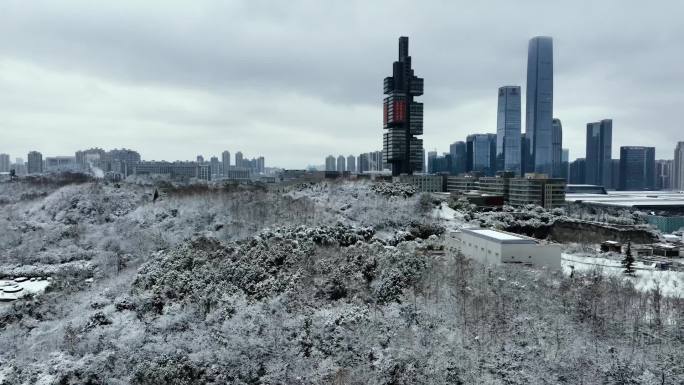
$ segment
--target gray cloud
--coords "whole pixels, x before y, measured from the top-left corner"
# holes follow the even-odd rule
[[[678,112],[683,99],[680,43],[684,38],[684,27],[678,19],[684,9],[677,1],[660,2],[658,7],[632,1],[574,2],[523,1],[458,2],[360,1],[338,2],[302,1],[244,1],[150,2],[114,2],[4,1],[0,6],[0,125],[3,135],[0,151],[24,157],[28,150],[38,149],[49,155],[66,154],[90,145],[137,148],[146,159],[190,159],[199,152],[208,157],[225,149],[241,150],[250,155],[265,154],[269,164],[292,167],[321,162],[327,153],[357,153],[381,148],[381,84],[396,56],[398,35],[411,37],[411,52],[417,74],[425,78],[426,148],[446,151],[449,144],[472,132],[491,132],[495,130],[496,88],[504,84],[524,85],[527,40],[534,35],[553,35],[555,46],[555,115],[563,121],[565,145],[571,149],[571,157],[583,156],[585,122],[606,118],[614,118],[614,157],[620,144],[656,145],[658,157],[671,157],[675,140],[684,140]]]

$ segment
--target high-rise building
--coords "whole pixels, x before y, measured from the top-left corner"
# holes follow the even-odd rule
[[[578,158],[569,164],[569,184],[586,184],[586,162],[585,158]]]
[[[620,148],[620,182],[619,189],[624,191],[627,190],[653,190],[655,186],[655,180],[654,176],[655,170],[655,147],[629,146],[624,146]]]
[[[197,155],[196,160],[197,163],[204,163],[204,157],[201,155]]]
[[[562,125],[560,119],[554,118],[552,122],[552,161],[553,165],[552,172],[552,177],[557,178],[561,178],[563,173],[562,168]]]
[[[553,46],[552,37],[533,37],[529,42],[528,51],[526,101],[526,135],[530,142],[530,155],[532,163],[526,172],[531,172],[534,164],[534,172],[552,175],[553,171],[552,136],[553,102]]]
[[[373,171],[380,171],[384,170],[383,153],[383,151],[374,151],[369,153],[370,159],[370,170]]]
[[[466,158],[467,154],[466,149],[466,143],[462,141],[458,141],[451,144],[450,147],[450,153],[452,161],[452,166],[451,175],[458,175],[462,174],[466,172]]]
[[[525,133],[521,133],[521,158],[520,156],[521,161],[521,173],[523,177],[525,173],[534,172],[534,163],[532,160],[531,151],[531,147],[529,137]]]
[[[346,168],[345,165],[345,158],[343,155],[339,155],[337,158],[336,167],[336,171],[340,172],[344,172]]]
[[[679,191],[684,191],[684,142],[681,141],[677,143],[674,153],[673,170],[673,189]]]
[[[521,162],[520,158],[521,154],[521,99],[519,86],[505,86],[499,88],[498,93],[497,128],[496,161],[497,163],[496,167],[497,171],[509,171],[514,172],[519,175],[521,174]]]
[[[265,172],[265,159],[263,156],[259,156],[256,160],[256,172],[260,174],[266,173]]]
[[[356,163],[356,157],[355,159],[354,155],[349,155],[347,158],[346,164],[347,168],[347,171],[349,171],[352,173],[356,173],[356,168],[357,170]]]
[[[16,175],[20,175],[22,176],[27,174],[27,166],[23,159],[18,157],[17,156],[14,163],[11,167],[15,170],[16,174]]]
[[[433,173],[447,174],[451,173],[452,167],[452,158],[450,153],[444,153],[440,156],[438,155],[433,159],[432,168],[433,169],[428,172]]]
[[[673,187],[672,180],[674,164],[674,160],[656,160],[655,181],[655,188],[658,190],[671,190]]]
[[[485,176],[494,176],[496,172],[496,156],[497,134],[475,134],[467,136],[467,154],[468,158],[467,163],[473,166],[469,171],[483,172]]]
[[[28,163],[27,170],[28,174],[34,174],[43,172],[43,163],[42,154],[36,151],[32,151],[28,153]]]
[[[330,155],[326,157],[325,164],[325,171],[335,171],[336,169],[336,160],[334,156],[332,155]]]
[[[474,135],[469,135],[466,139],[466,165],[465,169],[466,173],[470,173],[473,169],[473,143],[475,138]]]
[[[424,83],[423,79],[415,76],[411,64],[411,58],[409,54],[408,37],[399,37],[399,50],[398,61],[393,62],[393,76],[384,78],[384,94],[388,96],[384,98],[383,107],[383,127],[386,131],[383,135],[383,148],[384,162],[391,165],[393,175],[410,174],[421,169],[424,160],[423,143],[417,136],[423,134],[423,103],[414,102],[414,98],[423,94]]]
[[[226,176],[231,165],[230,155],[231,155],[229,151],[228,152],[227,150],[222,152],[222,176]]]
[[[211,180],[217,179],[216,178],[220,175],[222,175],[222,172],[220,168],[220,163],[218,157],[214,156],[212,156],[209,163],[210,167],[209,172],[211,176]]]
[[[617,189],[619,188],[620,180],[620,159],[611,159],[611,174],[610,178],[611,182],[609,186],[604,186],[608,189]]]
[[[561,152],[561,172],[559,177],[564,179],[568,182],[569,176],[569,149],[563,148]]]
[[[239,168],[245,167],[244,166],[243,154],[241,151],[237,151],[235,155],[235,166]]]
[[[586,130],[586,183],[589,184],[607,187],[611,187],[611,167],[612,135],[612,119],[605,119],[598,122],[588,123]]]
[[[10,158],[9,154],[2,153],[1,155],[0,153],[0,172],[9,172],[10,170]]]
[[[435,173],[435,161],[437,157],[437,151],[429,151],[427,155],[427,172],[430,173]]]
[[[366,172],[370,170],[370,163],[369,154],[367,153],[363,153],[358,155],[358,164],[357,171],[358,173],[362,173]]]

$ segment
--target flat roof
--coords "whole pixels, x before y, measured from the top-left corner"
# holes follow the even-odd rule
[[[463,232],[483,238],[495,241],[501,243],[533,244],[537,244],[537,241],[531,238],[511,233],[490,229],[471,228],[462,229]]]
[[[571,202],[581,201],[584,203],[609,206],[638,208],[642,207],[677,208],[684,207],[684,194],[676,191],[609,191],[608,194],[570,193],[566,194],[566,201]]]

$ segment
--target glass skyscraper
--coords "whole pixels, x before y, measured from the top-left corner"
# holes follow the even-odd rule
[[[586,183],[590,184],[603,186],[609,189],[612,185],[611,176],[612,129],[612,120],[608,119],[604,119],[599,122],[587,123],[586,148]]]
[[[530,143],[530,159],[532,163],[526,172],[535,172],[553,175],[552,130],[553,108],[553,45],[551,37],[534,37],[529,41],[528,52],[526,102],[526,135]]]
[[[497,171],[509,171],[514,172],[519,175],[521,174],[521,107],[520,86],[505,86],[499,88],[498,93],[497,129],[496,158],[496,167]]]
[[[684,191],[684,142],[679,141],[676,146],[674,153],[673,188],[678,191]]]
[[[486,176],[493,176],[496,171],[496,152],[497,134],[474,134],[468,136],[466,142],[468,159],[467,160],[467,164],[472,165],[468,172],[481,172]]]
[[[466,143],[462,141],[458,141],[450,144],[450,152],[452,160],[452,167],[451,174],[456,175],[462,174],[466,172],[466,160],[467,154],[466,147]]]
[[[557,178],[562,177],[562,125],[559,119],[554,118],[552,122],[552,161],[553,165],[552,172],[552,177]]]
[[[655,147],[628,146],[624,146],[620,148],[620,177],[619,190],[653,190],[655,187]]]
[[[384,92],[387,96],[383,103],[383,127],[386,131],[383,135],[383,162],[391,165],[393,175],[408,174],[421,170],[424,161],[423,142],[416,136],[423,135],[423,104],[414,100],[414,98],[423,94],[424,80],[414,75],[411,65],[411,58],[408,53],[409,47],[408,37],[399,37],[399,44],[398,61],[393,62],[393,75],[384,79]]]

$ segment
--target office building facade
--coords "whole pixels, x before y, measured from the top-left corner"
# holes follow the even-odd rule
[[[607,187],[611,187],[611,172],[612,130],[612,119],[605,119],[598,122],[588,123],[586,127],[586,183],[589,184]]]
[[[358,159],[357,163],[358,173],[362,173],[370,171],[370,157],[368,153],[363,153],[359,155],[357,159]]]
[[[565,200],[566,181],[558,178],[548,178],[544,176],[547,174],[533,174],[529,173],[523,178],[515,178],[510,180],[509,185],[509,194],[508,201],[511,206],[523,206],[529,204],[537,205],[548,209],[565,206]]]
[[[552,177],[557,178],[561,178],[563,173],[562,170],[562,151],[563,153],[562,144],[562,125],[560,119],[554,118],[552,122],[552,165],[553,163],[552,172]]]
[[[521,157],[520,155],[521,163],[521,176],[528,172],[534,172],[534,163],[532,159],[530,141],[526,134],[522,132],[521,137]]]
[[[466,142],[467,158],[468,156],[467,163],[470,167],[466,172],[481,172],[486,176],[494,176],[496,171],[497,134],[474,134],[468,136]]]
[[[669,190],[673,189],[673,184],[674,160],[656,160],[655,181],[655,189],[660,190]]]
[[[571,162],[569,166],[569,184],[586,184],[586,162],[585,158],[579,158]]]
[[[466,143],[462,141],[458,141],[451,144],[450,147],[450,152],[452,165],[451,175],[458,175],[462,174],[466,172],[466,155],[467,157],[466,148]]]
[[[43,172],[43,161],[42,154],[37,151],[32,151],[28,153],[27,160],[28,158],[27,170],[28,174],[38,174]]]
[[[561,154],[561,173],[559,177],[566,180],[566,182],[569,178],[569,149],[562,149]]]
[[[619,188],[620,180],[620,159],[611,159],[611,173],[610,178],[611,182],[610,185],[604,187],[608,188],[606,189],[610,189],[614,190]]]
[[[655,189],[655,147],[629,146],[624,146],[620,148],[620,171],[619,190],[627,191],[650,190]]]
[[[505,86],[498,89],[497,123],[496,166],[497,171],[510,171],[520,175],[521,173],[521,147],[520,143],[521,137],[521,92],[519,86]]]
[[[0,172],[9,172],[10,170],[10,155],[8,154],[3,153],[1,154],[0,155]]]
[[[399,37],[399,53],[398,61],[393,62],[393,75],[385,78],[383,86],[385,97],[383,103],[383,127],[385,131],[383,135],[383,163],[388,163],[392,170],[392,175],[411,174],[421,169],[424,161],[423,141],[417,137],[423,134],[423,104],[415,101],[414,98],[423,94],[424,80],[415,76],[414,71],[411,67],[411,58],[408,53],[409,49],[409,42],[408,37]]]
[[[684,191],[684,142],[681,141],[677,143],[674,153],[673,170],[673,189],[679,191]]]
[[[553,102],[553,43],[551,37],[533,37],[529,42],[528,51],[526,101],[526,135],[530,142],[530,155],[531,163],[527,172],[534,172],[552,175],[553,171],[552,136]]]

